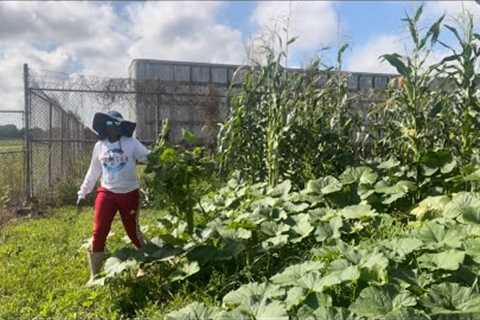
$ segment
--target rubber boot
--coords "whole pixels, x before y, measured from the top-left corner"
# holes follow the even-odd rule
[[[97,275],[100,273],[102,266],[104,256],[104,252],[92,252],[88,251],[88,259],[90,270],[90,278],[86,285],[88,287],[94,286]]]
[[[139,251],[143,251],[145,247],[145,243],[144,236],[141,230],[140,229],[138,222],[137,223],[137,227],[136,234],[141,246],[138,248],[136,249]],[[145,276],[145,272],[143,268],[139,267],[139,268],[136,275],[137,278],[140,278]],[[138,219],[138,216],[137,217]]]
[[[136,277],[139,278],[143,277],[145,276],[145,272],[143,268],[139,267],[137,271]],[[143,251],[145,246],[145,244],[143,240],[143,236],[141,239],[142,247],[136,249],[139,251]]]

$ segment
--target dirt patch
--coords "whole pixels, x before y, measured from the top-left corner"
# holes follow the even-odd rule
[[[34,201],[29,204],[31,205],[26,206],[22,206],[7,208],[0,209],[0,229],[9,222],[18,219],[26,219],[31,218],[40,217],[45,215],[45,211],[40,209],[38,203]]]
[[[15,210],[13,209],[0,209],[0,228],[6,224],[9,221],[15,218],[16,216]]]

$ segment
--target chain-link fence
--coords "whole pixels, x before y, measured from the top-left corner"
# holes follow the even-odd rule
[[[193,131],[202,143],[211,143],[215,135],[211,133],[219,119],[218,110],[218,99],[227,99],[213,87],[205,88],[198,86],[186,87],[156,80],[148,81],[135,81],[131,79],[115,79],[66,75],[44,71],[30,70],[25,66],[26,90],[26,125],[27,129],[25,171],[26,192],[29,197],[56,200],[67,197],[72,198],[77,190],[88,167],[93,146],[97,138],[95,134],[86,124],[92,123],[94,113],[99,111],[118,110],[126,118],[137,122],[137,138],[145,144],[152,144],[160,132],[162,120],[168,118],[171,124],[170,138],[177,142],[181,139],[181,129]]]
[[[0,172],[0,209],[6,206],[16,206],[24,200],[24,196],[25,184],[24,186],[25,177],[24,166],[25,156],[24,119],[23,110],[0,110],[0,166],[2,170]]]
[[[95,134],[83,124],[77,115],[64,109],[55,98],[40,89],[30,88],[28,123],[29,131],[27,149],[27,155],[28,195],[37,197],[41,195],[50,197],[54,196],[59,192],[65,192],[69,185],[76,184],[88,166],[89,154],[95,141]]]

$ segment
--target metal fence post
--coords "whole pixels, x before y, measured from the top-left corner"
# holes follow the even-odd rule
[[[31,155],[30,126],[30,103],[31,95],[29,85],[29,71],[28,64],[24,64],[23,68],[24,86],[24,144],[24,160],[25,182],[25,191],[26,201],[30,200],[32,196],[31,175]]]
[[[49,135],[48,148],[48,183],[49,189],[51,192],[52,182],[52,120],[53,108],[52,103],[49,103],[49,132],[48,137]]]
[[[154,141],[156,141],[158,139],[159,133],[159,118],[160,100],[160,96],[158,93],[156,96],[155,117],[155,137]]]
[[[60,171],[62,176],[64,176],[64,137],[65,119],[64,112],[65,111],[61,110],[61,123],[60,134],[61,132],[60,141],[61,139],[60,146]]]

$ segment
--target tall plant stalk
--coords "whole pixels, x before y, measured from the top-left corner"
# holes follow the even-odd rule
[[[480,101],[479,92],[480,76],[476,70],[479,66],[480,46],[480,35],[474,32],[474,28],[473,17],[470,13],[464,12],[459,21],[457,28],[447,25],[445,26],[455,38],[456,44],[452,46],[440,41],[441,45],[451,51],[452,54],[442,60],[442,64],[446,65],[445,74],[453,85],[453,89],[451,95],[451,106],[449,110],[455,117],[450,118],[454,125],[459,129],[456,136],[458,140],[459,151],[463,161],[468,162],[470,161],[475,149],[479,147],[478,131],[480,130]]]
[[[278,52],[265,46],[266,63],[249,69],[239,93],[232,99],[230,116],[221,128],[219,136],[219,156],[221,168],[227,172],[239,170],[244,179],[266,181],[270,186],[274,186],[282,180],[289,179],[300,188],[309,179],[326,174],[340,173],[346,165],[354,162],[354,147],[351,141],[354,136],[355,125],[357,117],[351,106],[352,101],[348,95],[347,77],[340,73],[341,62],[346,45],[339,50],[337,66],[333,68],[324,66],[316,59],[305,71],[293,72],[282,66],[282,61],[287,59],[286,50],[281,44],[277,47],[284,48]],[[295,39],[290,39],[285,45],[290,46]],[[318,86],[322,78],[323,84]]]
[[[395,130],[389,138],[397,152],[397,156],[405,162],[411,162],[418,163],[424,150],[433,150],[439,143],[437,136],[437,128],[435,124],[437,115],[440,110],[438,107],[440,95],[432,94],[432,87],[434,86],[435,76],[438,71],[438,65],[429,65],[428,60],[431,55],[433,46],[436,44],[444,17],[439,18],[422,36],[418,25],[424,6],[420,6],[413,17],[407,16],[404,20],[407,24],[413,44],[413,50],[409,56],[402,56],[397,53],[383,55],[382,58],[392,65],[402,77],[401,85],[399,89],[393,92],[392,97],[388,100],[390,112],[394,113],[393,125]]]

